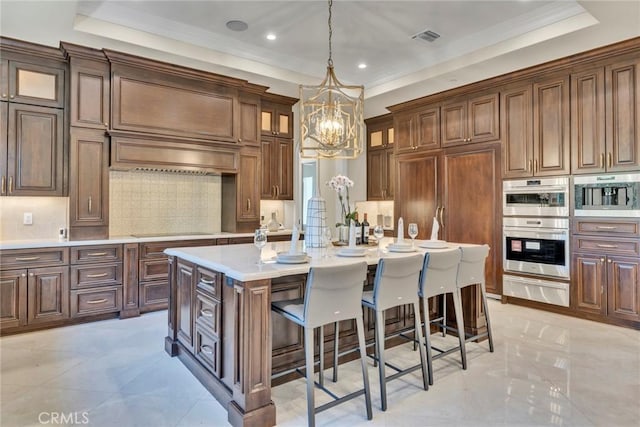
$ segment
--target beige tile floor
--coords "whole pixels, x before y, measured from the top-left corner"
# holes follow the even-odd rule
[[[454,358],[435,361],[435,382],[429,391],[422,390],[418,371],[388,384],[389,410],[381,412],[377,370],[368,362],[373,393],[374,419],[366,421],[363,400],[357,399],[317,415],[317,425],[329,426],[640,426],[640,332],[490,301],[490,308],[494,325],[496,352],[488,353],[486,344],[468,344],[469,370],[462,371]],[[163,349],[166,312],[157,312],[126,320],[112,320],[0,338],[0,426],[5,427],[56,425],[127,426],[227,426],[226,413],[179,361],[167,356]],[[279,426],[302,426],[306,424],[305,382],[300,379],[272,389]],[[358,361],[341,366],[339,383],[328,385],[340,393],[362,387]],[[418,355],[408,344],[389,351],[387,357],[401,366],[418,362]],[[327,401],[322,392],[316,392],[317,404]],[[434,342],[443,340],[433,334]]]

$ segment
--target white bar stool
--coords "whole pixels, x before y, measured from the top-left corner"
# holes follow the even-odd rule
[[[294,300],[280,301],[272,303],[272,310],[304,328],[305,365],[306,369],[308,426],[315,427],[315,414],[364,394],[368,421],[372,419],[372,411],[369,380],[366,363],[366,351],[364,333],[364,325],[361,304],[364,283],[367,275],[367,264],[363,262],[353,264],[327,267],[312,267],[308,273],[304,300],[298,299]],[[341,397],[337,396],[320,384],[314,382],[314,328],[348,319],[356,319],[357,331],[363,378],[364,388]],[[314,396],[315,385],[330,395],[334,400],[316,408]],[[323,377],[322,363],[319,377]],[[320,352],[320,361],[325,356]]]
[[[381,405],[383,412],[387,409],[386,381],[392,380],[421,368],[423,380],[423,388],[428,391],[428,374],[424,343],[421,328],[416,328],[419,346],[421,363],[412,367],[403,370],[386,362],[384,353],[385,347],[385,310],[400,305],[413,304],[416,324],[421,325],[421,317],[417,287],[423,262],[423,255],[415,255],[410,257],[392,258],[383,258],[379,261],[374,281],[374,290],[362,293],[362,305],[375,311],[375,357],[378,363],[380,383]],[[385,371],[386,365],[393,369],[397,372],[387,378]]]
[[[422,298],[422,304],[424,317],[425,336],[430,385],[433,385],[433,360],[447,355],[459,349],[460,351],[463,368],[466,369],[466,359],[465,342],[463,336],[459,336],[459,346],[448,350],[433,348],[438,354],[432,357],[432,348],[430,336],[430,327],[428,299],[442,294],[446,303],[446,294],[451,293],[453,298],[457,330],[464,330],[463,314],[461,301],[457,286],[457,280],[458,270],[461,258],[461,253],[459,249],[445,251],[426,253],[420,278],[418,295]],[[416,327],[421,324],[416,322]],[[443,323],[443,329],[447,325]]]
[[[481,291],[481,296],[486,323],[487,331],[483,333],[471,336],[466,336],[464,329],[460,329],[466,337],[465,342],[475,341],[480,338],[488,337],[490,352],[494,352],[494,346],[486,295],[485,274],[485,269],[486,259],[489,253],[490,247],[486,245],[468,247],[460,246],[462,256],[459,268],[457,281],[458,295],[461,295],[461,289],[470,285],[479,284]],[[466,361],[462,363],[466,364]]]

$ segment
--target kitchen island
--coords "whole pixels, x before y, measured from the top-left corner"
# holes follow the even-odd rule
[[[228,421],[235,426],[272,426],[276,423],[275,406],[271,399],[272,376],[285,375],[295,367],[304,365],[303,330],[270,311],[272,301],[303,297],[306,276],[311,266],[348,264],[365,261],[371,267],[367,286],[371,286],[379,258],[375,246],[368,249],[365,256],[357,258],[336,256],[333,247],[325,257],[322,249],[309,249],[310,262],[302,264],[278,264],[273,259],[278,252],[289,250],[289,242],[268,243],[263,252],[264,265],[257,265],[259,250],[250,244],[166,249],[166,254],[170,256],[170,288],[168,322],[168,335],[165,340],[165,349],[172,356],[177,356],[228,411]],[[413,328],[413,316],[408,306],[387,311],[385,329],[387,334]],[[481,305],[475,291],[465,298],[465,325],[470,333],[482,332],[484,325],[479,323],[478,309]],[[354,321],[345,321],[340,326],[340,352],[344,353],[357,345]],[[330,357],[333,347],[333,328],[325,327],[327,367],[331,366]],[[373,338],[373,318],[365,311],[365,334],[368,339]],[[385,253],[384,256],[407,256],[406,253]],[[297,242],[297,250],[303,250],[304,241]],[[459,244],[451,244],[452,249]]]

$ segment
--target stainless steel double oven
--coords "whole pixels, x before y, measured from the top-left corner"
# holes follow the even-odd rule
[[[503,182],[503,270],[503,294],[510,296],[564,306],[569,306],[570,259],[569,254],[569,177],[541,178],[525,180],[512,180]]]

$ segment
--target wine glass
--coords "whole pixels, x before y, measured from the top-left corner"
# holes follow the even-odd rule
[[[329,248],[332,243],[332,235],[330,227],[324,227],[324,228],[322,232],[322,239],[325,247],[324,256],[327,257],[329,256]]]
[[[384,230],[382,226],[378,224],[378,225],[375,226],[373,230],[373,234],[377,241],[378,249],[378,254],[380,254],[380,245],[381,241],[384,236]]]
[[[408,226],[408,234],[412,240],[412,249],[414,246],[414,240],[418,235],[418,227],[417,223],[410,223]]]
[[[266,230],[262,229],[256,229],[254,235],[254,244],[259,250],[259,259],[257,263],[258,265],[262,265],[263,264],[262,257],[262,251],[263,247],[267,244],[267,235]]]

